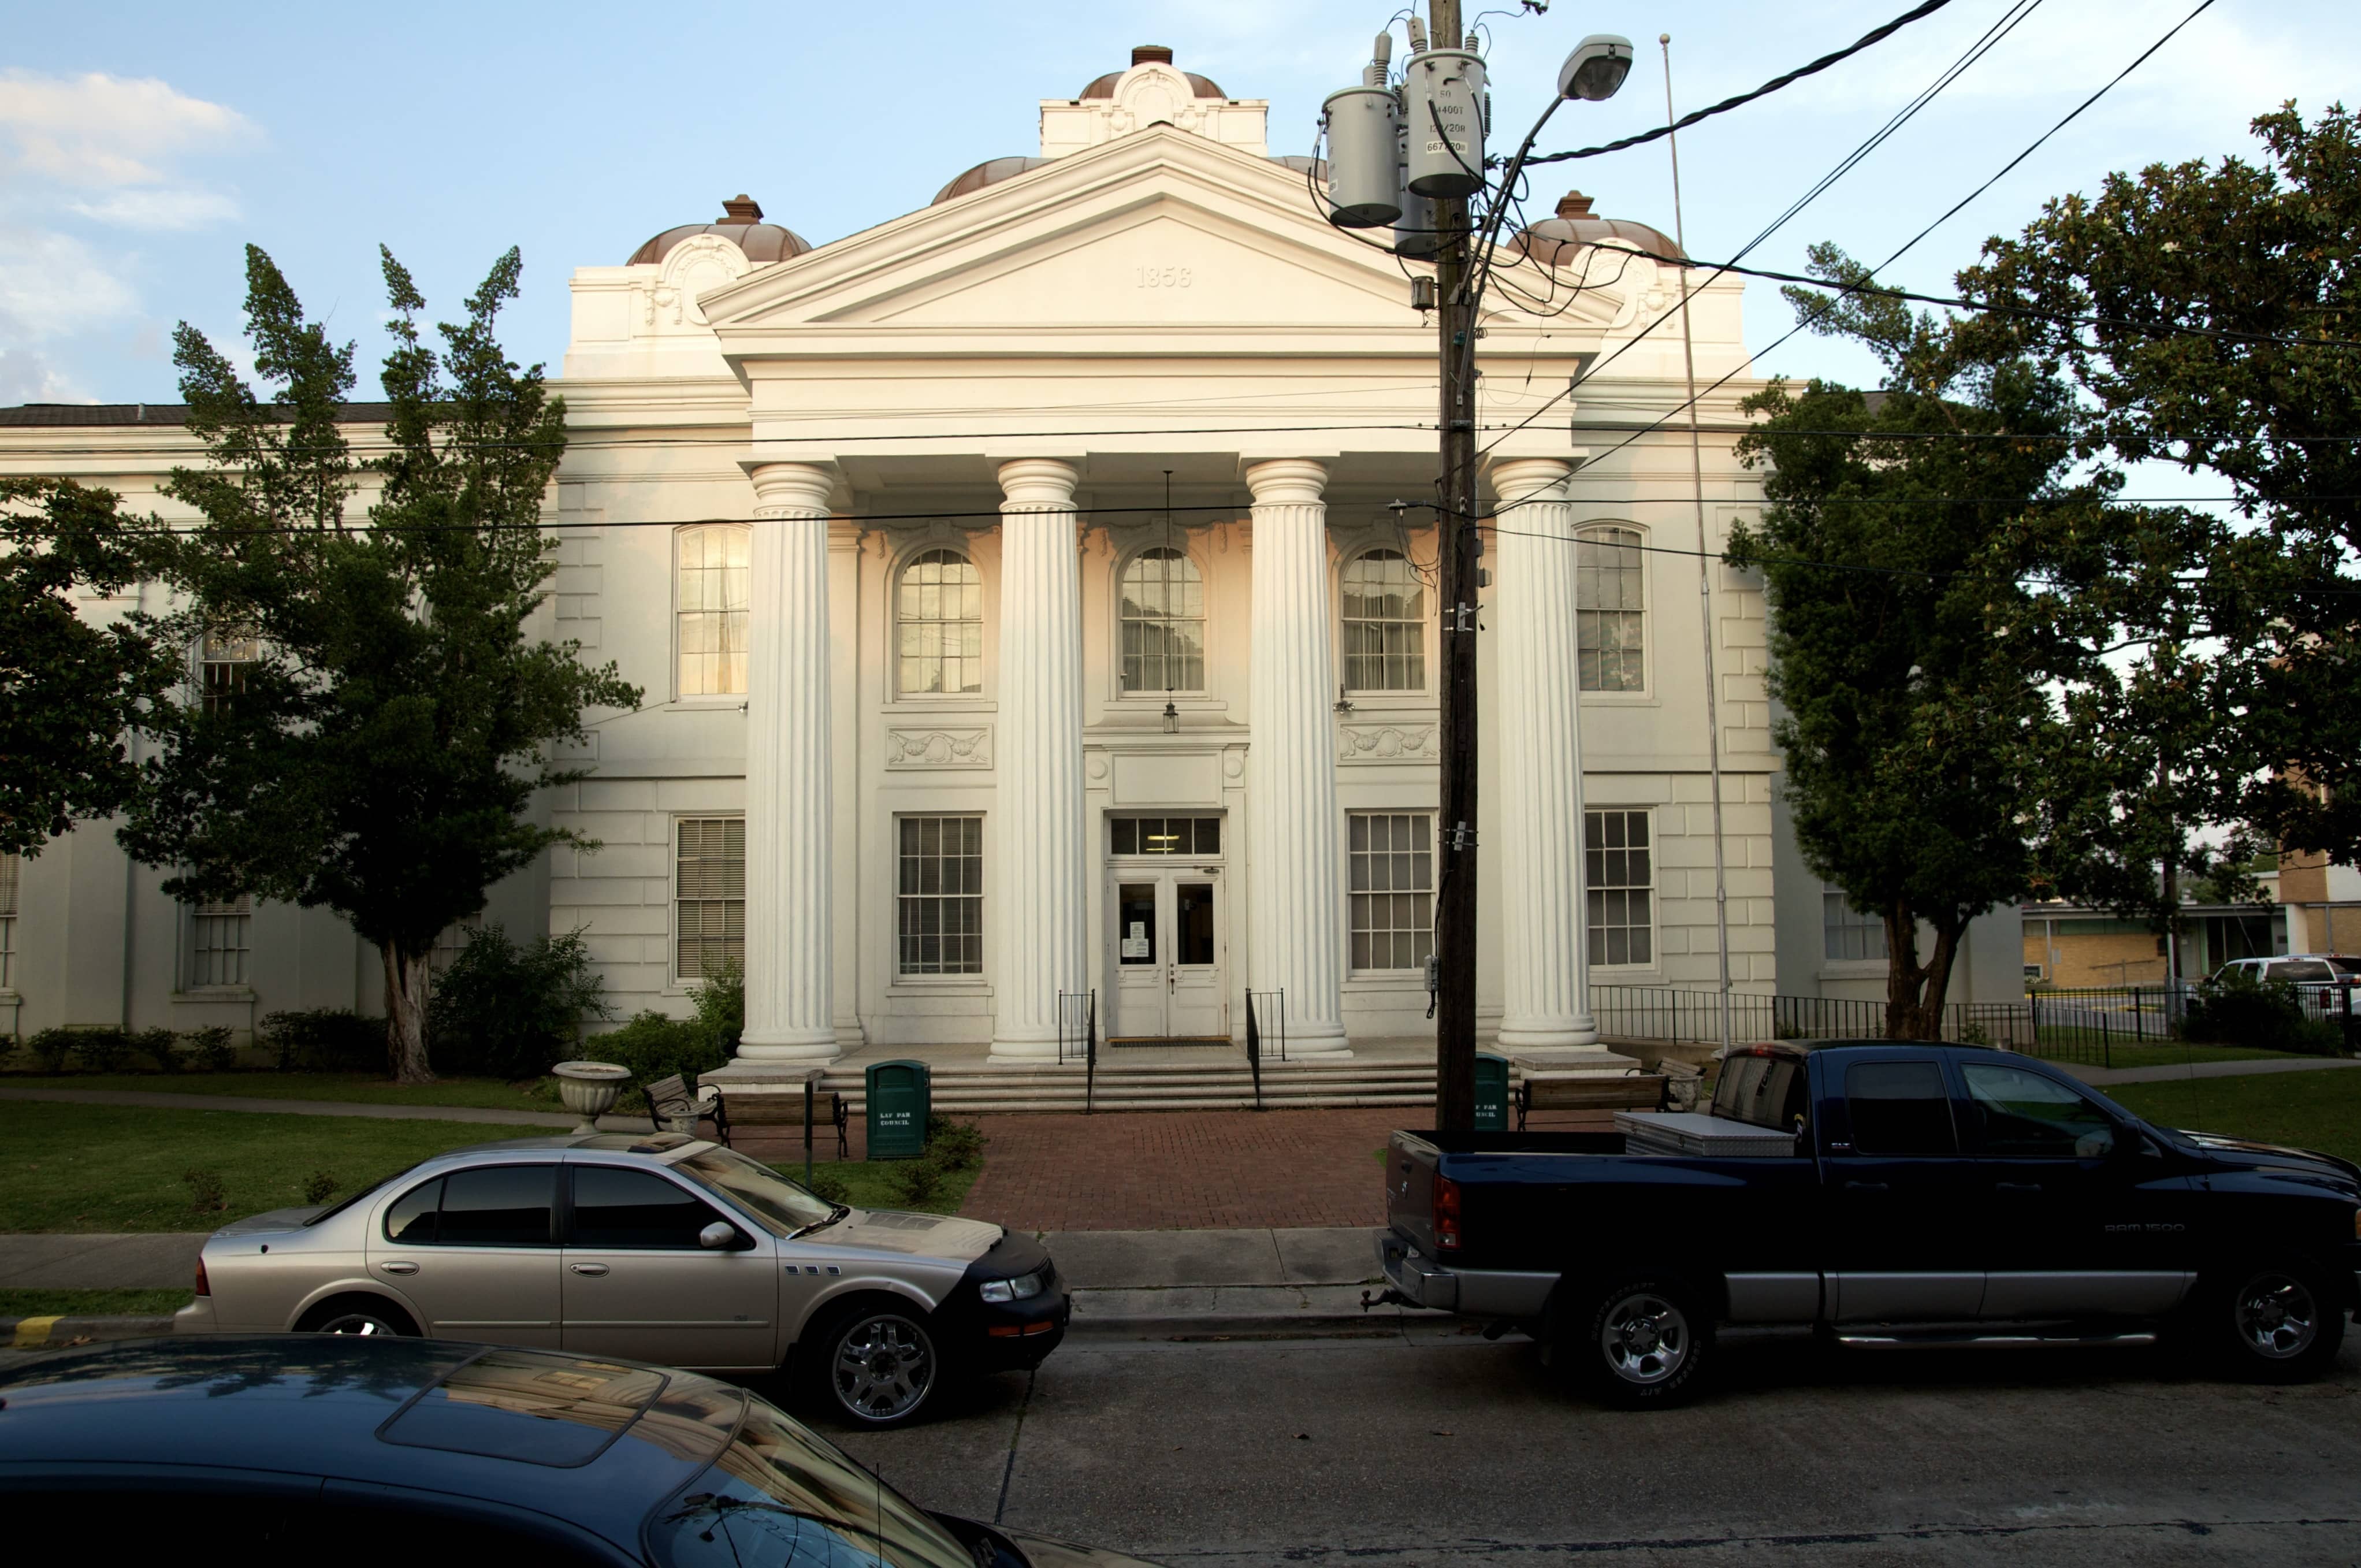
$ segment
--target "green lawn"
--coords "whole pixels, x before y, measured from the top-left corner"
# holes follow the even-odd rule
[[[844,1181],[850,1194],[845,1201],[859,1208],[914,1211],[947,1214],[955,1213],[982,1169],[980,1166],[948,1173],[937,1191],[922,1201],[914,1201],[901,1195],[895,1186],[892,1173],[911,1162],[878,1161],[820,1161],[812,1168],[818,1174],[834,1173]],[[802,1182],[805,1168],[800,1159],[777,1163],[774,1168],[795,1181]]]
[[[2191,1062],[2284,1059],[2297,1058],[2300,1054],[2224,1046],[2175,1043],[2126,1044],[2118,1040],[2103,1056],[2093,1041],[2087,1050],[2056,1050],[2053,1058],[2119,1069],[2181,1065]]]
[[[2361,1162],[2361,1069],[2324,1069],[2320,1070],[2108,1086],[2101,1091],[2147,1120],[2167,1126],[2249,1138],[2321,1151]]]
[[[131,1232],[209,1231],[244,1214],[304,1203],[307,1178],[324,1170],[340,1196],[445,1149],[517,1136],[548,1135],[548,1128],[466,1123],[350,1118],[0,1100],[0,1232]],[[210,1213],[194,1210],[183,1175],[194,1168],[219,1173],[226,1207]]]
[[[94,1074],[43,1075],[16,1072],[0,1073],[0,1087],[124,1091],[357,1102],[459,1106],[559,1113],[564,1108],[546,1080],[513,1084],[493,1080],[454,1077],[423,1087],[401,1086],[375,1073],[263,1072],[207,1074]],[[617,1111],[626,1115],[641,1108],[637,1093],[627,1092]]]
[[[159,1288],[137,1289],[0,1288],[0,1318],[53,1315],[67,1316],[162,1316],[176,1312],[192,1299],[192,1289]]]

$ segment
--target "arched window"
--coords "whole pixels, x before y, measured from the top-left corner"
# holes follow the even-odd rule
[[[983,597],[980,576],[972,563],[955,551],[936,548],[915,556],[902,568],[897,593],[897,690],[903,694],[961,694],[982,692]]]
[[[1425,591],[1403,554],[1380,548],[1366,552],[1345,564],[1342,576],[1343,675],[1348,690],[1374,692],[1422,691],[1425,686],[1424,647]]]
[[[1129,562],[1121,579],[1120,606],[1123,690],[1127,693],[1196,692],[1203,685],[1204,610],[1202,575],[1183,551],[1158,547],[1145,552]]]
[[[1582,529],[1576,535],[1576,620],[1579,688],[1586,691],[1622,692],[1644,690],[1644,607],[1640,532],[1629,527],[1603,526]]]
[[[751,573],[751,530],[744,525],[715,524],[685,528],[676,532],[676,647],[678,695],[682,697],[743,694],[747,692],[747,645]]]

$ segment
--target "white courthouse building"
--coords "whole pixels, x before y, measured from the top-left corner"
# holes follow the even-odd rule
[[[686,1011],[686,988],[718,956],[745,959],[749,1058],[818,1062],[858,1049],[1027,1061],[1056,1054],[1062,996],[1095,995],[1103,1036],[1140,1040],[1241,1038],[1245,992],[1281,992],[1291,1056],[1432,1038],[1423,971],[1439,867],[1435,337],[1401,261],[1323,221],[1301,160],[1271,154],[1265,110],[1144,49],[1130,67],[1041,105],[1038,152],[970,168],[903,217],[815,247],[741,197],[716,221],[664,229],[620,265],[579,266],[561,378],[574,439],[548,504],[561,563],[543,628],[645,688],[642,710],[595,714],[586,781],[545,801],[550,818],[597,839],[498,888],[489,915],[518,933],[582,928],[619,1009]],[[1711,991],[1718,980],[1705,647],[1717,672],[1730,965],[1741,991],[1882,994],[1882,966],[1776,829],[1760,584],[1696,557],[1699,527],[1686,425],[1626,439],[1684,399],[1683,345],[1670,239],[1569,201],[1485,305],[1479,439],[1497,516],[1481,612],[1480,1030],[1508,1048],[1581,1047],[1593,1038],[1580,985]],[[377,960],[332,916],[284,907],[177,907],[92,824],[4,880],[0,1024],[250,1025],[277,1008],[379,1005]],[[0,410],[0,472],[68,474],[174,516],[156,487],[194,451],[173,408]],[[1731,449],[1748,369],[1738,279],[1716,279],[1692,302],[1697,385],[1737,374],[1703,401],[1704,530],[1714,551],[1760,493]],[[2014,995],[2021,963],[2013,927],[1971,943],[1951,995]]]

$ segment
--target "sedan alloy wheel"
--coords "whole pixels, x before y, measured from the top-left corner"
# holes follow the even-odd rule
[[[867,1426],[896,1425],[914,1417],[931,1394],[939,1376],[938,1354],[928,1329],[913,1316],[894,1310],[863,1313],[849,1320],[831,1341],[829,1371],[830,1388],[843,1411]]]

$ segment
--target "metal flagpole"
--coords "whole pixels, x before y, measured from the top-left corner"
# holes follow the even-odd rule
[[[1689,310],[1690,286],[1686,271],[1681,281],[1680,311],[1687,398],[1687,412],[1698,545],[1699,595],[1711,781],[1712,827],[1719,987],[1719,1038],[1725,1054],[1732,1045],[1730,963],[1713,613],[1697,392]],[[1686,255],[1681,203],[1676,137],[1667,134],[1671,159],[1676,245]],[[1669,33],[1659,35],[1664,58],[1667,126],[1675,120],[1670,75]]]

